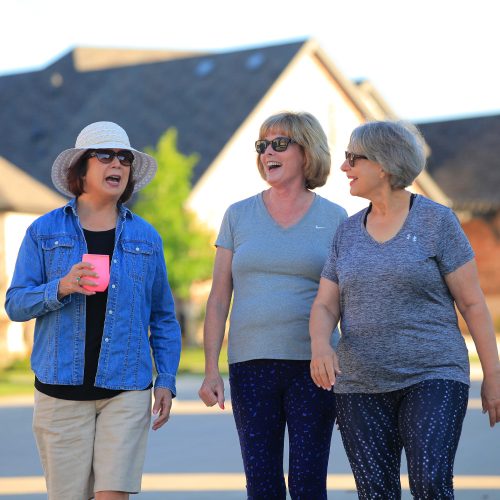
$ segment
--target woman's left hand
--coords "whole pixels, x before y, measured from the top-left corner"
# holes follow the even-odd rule
[[[157,430],[165,424],[169,419],[170,412],[172,404],[172,392],[168,389],[159,387],[154,389],[154,400],[153,411],[152,409],[154,419],[152,427],[153,430]]]
[[[490,427],[494,427],[495,423],[500,423],[500,369],[496,369],[498,370],[490,375],[484,376],[481,388],[481,394],[483,413],[488,413],[489,417]]]

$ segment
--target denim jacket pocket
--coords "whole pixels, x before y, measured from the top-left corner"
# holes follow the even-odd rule
[[[41,242],[45,267],[49,281],[60,277],[67,271],[73,251],[76,242],[73,237],[62,235],[43,238]]]
[[[121,242],[126,270],[129,276],[133,278],[136,281],[143,281],[145,277],[147,277],[153,265],[153,246],[149,242],[137,240],[124,240]]]

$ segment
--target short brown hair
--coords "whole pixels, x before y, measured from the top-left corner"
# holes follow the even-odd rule
[[[83,178],[86,174],[87,170],[87,162],[89,158],[89,154],[91,150],[87,150],[67,169],[67,184],[69,191],[77,197],[81,195],[84,191]],[[133,193],[135,185],[135,182],[133,178],[133,164],[130,168],[130,173],[127,185],[124,191],[118,201],[120,203],[124,203],[129,200]]]

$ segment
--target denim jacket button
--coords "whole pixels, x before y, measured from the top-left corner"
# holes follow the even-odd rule
[[[117,259],[113,259],[113,263],[117,264],[115,263],[117,263]]]
[[[54,243],[56,245],[58,245],[59,241],[56,240]]]
[[[113,311],[111,309],[107,312],[111,315],[113,314]]]
[[[138,251],[141,249],[138,247],[136,247],[135,250]]]
[[[109,338],[105,338],[105,340],[104,338],[105,342],[109,342]]]
[[[110,286],[114,289],[117,287],[115,286],[117,285],[113,284]]]

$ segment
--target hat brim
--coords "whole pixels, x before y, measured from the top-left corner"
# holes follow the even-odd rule
[[[89,149],[114,149],[118,147],[115,143],[99,144],[99,148],[72,148],[62,151],[55,160],[52,167],[51,174],[52,181],[56,189],[61,193],[70,198],[74,198],[74,194],[68,189],[67,174],[70,167]],[[158,166],[156,160],[151,156],[147,154],[130,147],[125,147],[118,146],[122,149],[126,149],[132,151],[134,155],[134,160],[132,166],[134,182],[134,193],[145,187],[155,176]]]

